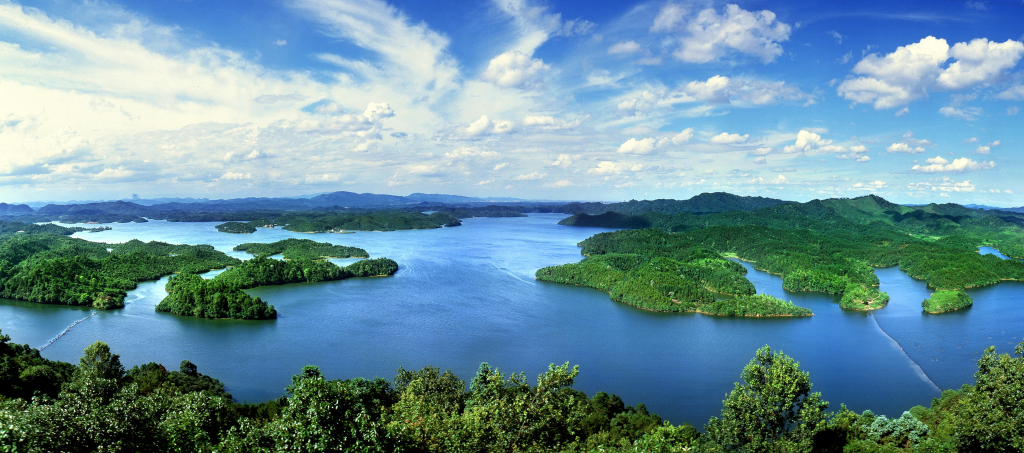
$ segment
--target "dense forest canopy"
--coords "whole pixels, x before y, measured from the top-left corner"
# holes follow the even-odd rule
[[[329,380],[317,366],[304,366],[279,399],[254,404],[235,402],[219,380],[201,373],[196,365],[184,359],[175,371],[154,362],[126,368],[107,344],[98,341],[86,348],[77,365],[42,358],[37,349],[13,343],[0,331],[0,451],[35,452],[151,451],[300,452],[610,452],[682,453],[687,452],[1003,452],[1024,450],[1024,346],[1021,342],[1014,357],[987,349],[979,360],[976,384],[945,391],[927,407],[915,406],[895,418],[833,406],[812,387],[811,378],[794,359],[767,346],[757,350],[723,403],[720,416],[709,418],[702,433],[686,422],[674,425],[649,412],[643,404],[628,407],[620,397],[602,391],[590,396],[574,388],[580,368],[553,364],[532,383],[521,373],[506,374],[484,362],[469,383],[449,372],[428,366],[415,372],[400,368],[394,380],[354,378]]]

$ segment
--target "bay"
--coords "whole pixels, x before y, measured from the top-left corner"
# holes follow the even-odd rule
[[[833,295],[789,292],[782,289],[781,278],[754,269],[750,263],[743,263],[758,291],[789,300],[814,311],[815,317],[756,319],[653,313],[612,302],[605,292],[533,280],[537,268],[582,260],[576,243],[605,229],[558,226],[561,214],[534,214],[524,218],[467,218],[460,227],[431,230],[311,235],[264,228],[251,235],[218,234],[213,223],[180,223],[110,224],[112,230],[75,236],[106,243],[134,239],[209,245],[242,259],[250,256],[230,249],[241,242],[270,242],[294,236],[364,248],[374,257],[388,256],[400,264],[399,272],[391,277],[259,288],[248,291],[273,303],[281,314],[276,321],[206,320],[155,312],[154,307],[163,298],[166,279],[144,283],[130,293],[125,308],[93,314],[93,310],[0,300],[0,328],[16,342],[42,347],[78,320],[85,319],[42,351],[44,357],[76,363],[84,348],[95,341],[106,341],[128,366],[154,361],[174,369],[185,358],[197,364],[200,371],[222,380],[237,400],[255,402],[279,397],[303,364],[319,365],[328,378],[381,377],[391,380],[399,366],[414,370],[429,365],[451,370],[468,382],[483,361],[506,373],[523,371],[531,381],[551,364],[580,364],[576,388],[590,394],[600,391],[619,394],[629,406],[644,402],[649,410],[677,423],[687,422],[700,426],[721,410],[721,402],[756,349],[766,344],[795,358],[834,411],[842,402],[852,409],[896,416],[916,404],[926,405],[943,390],[971,382],[978,358],[988,344],[1010,353],[1024,331],[1017,321],[1024,315],[1024,284],[1008,282],[969,291],[976,305],[956,313],[927,316],[919,305],[931,291],[895,268],[877,270],[883,289],[893,298],[888,306],[873,313],[841,311]],[[342,265],[355,260],[334,260]]]

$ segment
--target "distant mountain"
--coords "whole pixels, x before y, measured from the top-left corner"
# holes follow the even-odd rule
[[[32,208],[27,205],[21,204],[14,204],[0,203],[0,215],[16,215],[31,214],[34,212]]]
[[[752,197],[740,196],[722,192],[714,193],[703,193],[686,200],[663,199],[638,201],[632,200],[626,202],[606,204],[598,203],[570,203],[565,206],[567,213],[584,213],[590,215],[595,215],[613,211],[621,214],[634,215],[649,212],[655,212],[667,214],[690,213],[712,213],[734,211],[749,211],[793,202],[756,196]]]

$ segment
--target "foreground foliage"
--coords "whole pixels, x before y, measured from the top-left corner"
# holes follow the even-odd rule
[[[257,404],[236,404],[218,380],[202,374],[186,359],[175,372],[153,362],[127,370],[106,344],[98,342],[88,347],[77,365],[40,359],[37,349],[11,344],[8,337],[0,334],[0,452],[187,451],[258,452],[657,452],[1024,452],[1024,342],[1017,346],[1015,357],[987,349],[978,363],[977,384],[946,391],[927,408],[918,405],[893,419],[867,411],[857,414],[842,406],[836,413],[827,413],[828,403],[813,391],[809,375],[790,357],[766,347],[759,349],[724,402],[720,417],[711,417],[701,435],[691,424],[672,425],[649,413],[643,405],[626,406],[618,396],[598,391],[592,398],[572,388],[579,373],[578,367],[552,365],[531,384],[522,373],[506,374],[484,363],[468,385],[450,372],[431,367],[416,371],[400,370],[394,380],[368,379],[329,380],[316,366],[304,366],[281,398]]]

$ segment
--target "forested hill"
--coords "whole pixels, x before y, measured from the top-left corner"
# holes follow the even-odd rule
[[[667,214],[688,213],[714,213],[732,211],[750,211],[792,202],[772,198],[739,196],[723,192],[703,193],[686,200],[663,199],[651,200],[631,200],[626,202],[606,204],[600,203],[572,203],[562,206],[563,212],[573,214],[584,213],[590,215],[602,214],[608,212],[617,212],[622,214],[633,215],[651,212]]]

